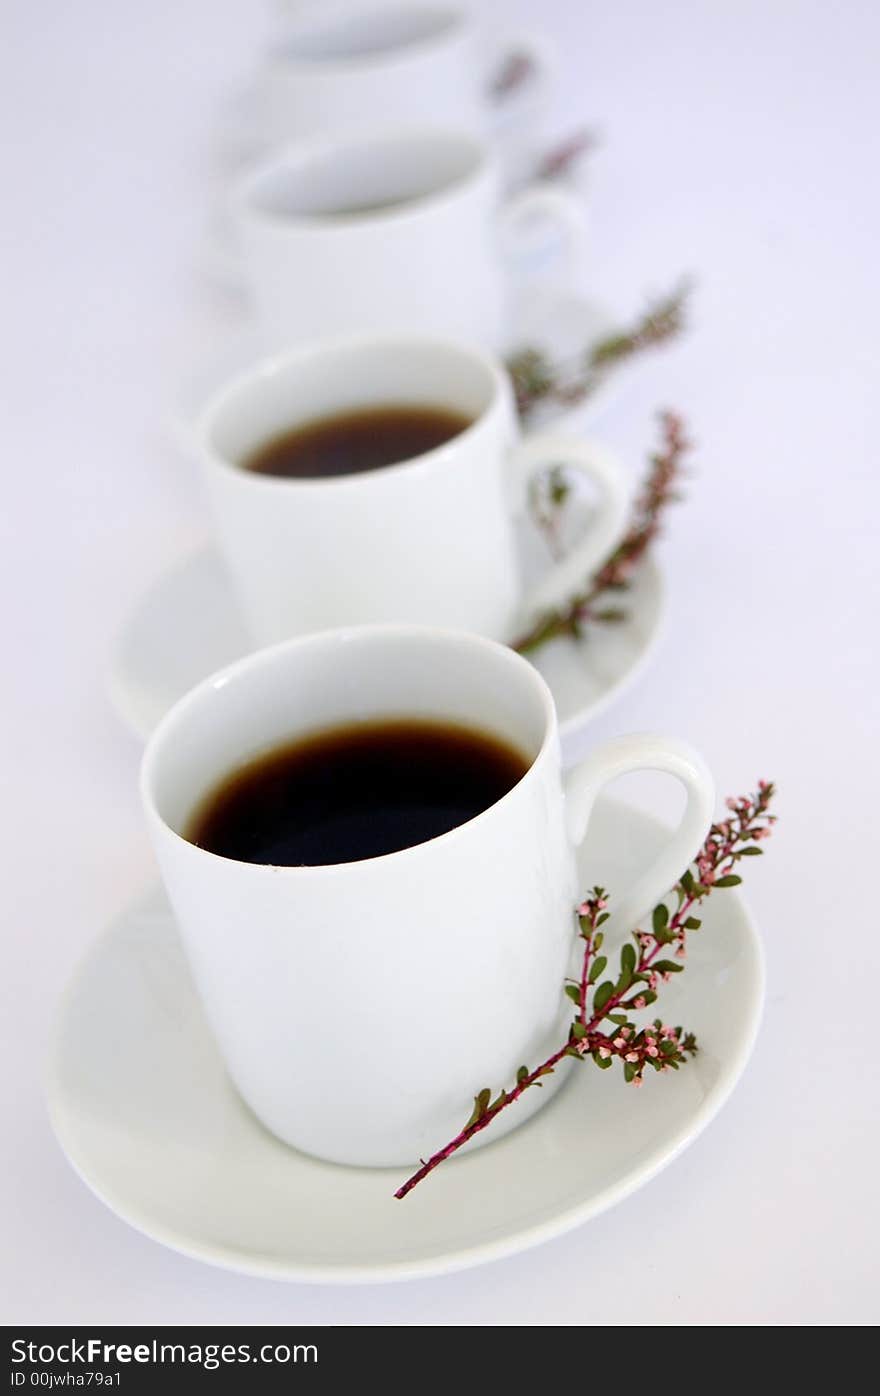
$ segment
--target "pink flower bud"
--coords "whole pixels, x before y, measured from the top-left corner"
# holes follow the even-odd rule
[[[601,1058],[606,1059],[611,1056],[611,1049],[604,1045],[599,1047],[598,1051]]]
[[[627,1041],[622,1035],[618,1035],[613,1041],[614,1047],[621,1051],[625,1046]]]
[[[637,1075],[633,1077],[631,1084],[634,1086],[639,1087],[643,1084],[641,1075]]]
[[[725,805],[730,810],[735,812],[738,808],[738,800],[732,797],[728,797],[725,801]]]
[[[642,1009],[646,1006],[644,997],[640,994],[634,1001],[634,1008],[638,1009]]]
[[[623,1056],[625,1061],[633,1063],[638,1061],[638,1053],[634,1051],[630,1051]]]

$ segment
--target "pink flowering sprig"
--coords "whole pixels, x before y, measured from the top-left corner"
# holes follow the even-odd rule
[[[529,177],[528,183],[548,183],[567,180],[572,177],[583,160],[594,152],[599,144],[599,140],[595,132],[583,128],[572,133],[545,152],[537,161]]]
[[[645,351],[657,347],[679,336],[686,328],[686,307],[691,288],[689,281],[682,281],[673,291],[649,304],[646,310],[630,328],[607,335],[570,359],[554,361],[542,350],[530,346],[518,351],[506,361],[520,414],[525,421],[538,407],[552,403],[564,408],[570,408],[587,400],[597,389],[610,371]]]
[[[544,643],[559,636],[582,637],[591,623],[614,623],[625,619],[627,613],[621,607],[609,604],[609,593],[619,593],[629,587],[636,569],[659,533],[662,519],[669,504],[679,499],[683,460],[692,444],[686,435],[683,420],[677,413],[668,410],[660,413],[661,441],[659,449],[651,456],[647,477],[635,503],[629,528],[604,563],[564,605],[540,615],[532,628],[514,641],[513,647],[523,654],[532,652]],[[554,494],[551,475],[550,495],[533,504],[537,520],[553,550],[558,552],[558,532],[553,528],[554,508],[559,508],[559,489]]]
[[[522,50],[515,50],[508,55],[491,81],[489,91],[490,97],[497,101],[502,100],[531,80],[536,71],[535,61],[529,52]]]
[[[761,855],[761,843],[770,836],[776,817],[768,812],[776,787],[762,780],[754,794],[727,800],[728,817],[713,825],[697,858],[665,899],[653,909],[650,930],[636,929],[621,948],[617,973],[603,979],[608,963],[601,928],[608,919],[609,896],[603,887],[594,887],[576,911],[583,958],[579,977],[565,982],[565,992],[576,1008],[564,1043],[534,1069],[522,1064],[516,1072],[515,1084],[494,1095],[488,1086],[476,1093],[472,1112],[461,1131],[420,1166],[394,1194],[400,1200],[534,1086],[540,1086],[565,1057],[607,1069],[618,1059],[626,1082],[641,1087],[647,1068],[662,1073],[680,1069],[698,1050],[695,1034],[657,1019],[641,1025],[630,1016],[649,1007],[672,976],[683,971],[688,935],[702,926],[695,912],[713,891],[737,886],[743,879],[734,870],[743,858]]]

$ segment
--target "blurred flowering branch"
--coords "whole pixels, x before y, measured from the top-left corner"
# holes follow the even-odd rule
[[[691,283],[684,281],[669,294],[651,303],[643,314],[629,329],[608,335],[593,344],[581,355],[569,362],[555,362],[539,348],[524,348],[506,361],[520,414],[525,420],[540,406],[551,403],[564,407],[571,407],[588,400],[611,370],[650,348],[656,348],[680,335],[686,326],[685,315]]]
[[[526,83],[534,74],[536,65],[533,58],[528,52],[515,50],[507,56],[489,85],[490,96],[496,100],[501,100]]]
[[[582,129],[573,133],[548,151],[539,159],[531,176],[532,182],[550,182],[571,177],[582,159],[593,152],[599,143],[598,138],[595,133],[587,129]]]

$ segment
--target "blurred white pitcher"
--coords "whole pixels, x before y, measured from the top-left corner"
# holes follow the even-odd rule
[[[456,123],[474,134],[488,134],[524,111],[526,95],[530,113],[548,100],[553,62],[546,43],[534,36],[519,36],[493,40],[491,56],[479,20],[465,4],[392,0],[327,0],[321,4],[300,5],[289,14],[263,65],[250,109],[255,134],[267,144],[354,128],[378,115],[387,122],[430,122],[454,111]],[[522,81],[504,84],[503,74],[519,66]]]
[[[540,187],[526,190],[501,204],[497,163],[484,142],[459,130],[397,128],[294,145],[262,162],[237,185],[230,200],[233,233],[243,260],[243,271],[265,331],[279,340],[303,340],[337,332],[403,329],[462,337],[492,348],[503,347],[514,275],[541,275],[561,265],[574,278],[581,258],[585,226],[580,201],[561,191]]]
[[[501,365],[488,354],[461,344],[409,334],[355,337],[319,342],[265,361],[218,392],[197,425],[197,443],[218,537],[252,634],[262,644],[344,623],[413,622],[454,627],[507,641],[537,613],[566,599],[617,542],[626,516],[626,492],[620,467],[599,446],[552,436],[537,436],[517,445],[518,427],[510,382]],[[329,477],[295,478],[260,473],[246,466],[259,449],[292,429],[363,409],[411,406],[451,411],[468,425],[441,445],[402,463]],[[562,561],[556,563],[531,594],[525,595],[511,518],[524,505],[527,480],[557,462],[583,472],[598,490],[599,502],[587,533]]]

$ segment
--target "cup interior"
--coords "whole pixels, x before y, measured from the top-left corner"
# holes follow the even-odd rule
[[[318,21],[300,25],[276,47],[275,56],[283,60],[314,64],[353,63],[361,60],[394,57],[414,47],[438,40],[455,31],[461,25],[461,12],[451,7],[409,4],[361,5],[326,8]]]
[[[553,702],[543,681],[526,661],[504,646],[469,635],[410,627],[368,627],[320,633],[261,651],[208,680],[181,700],[160,724],[145,753],[142,775],[144,796],[170,829],[181,835],[206,794],[237,767],[282,744],[338,725],[390,718],[446,720],[480,729],[512,744],[533,764],[553,732]]]
[[[204,440],[211,459],[239,468],[257,449],[289,429],[326,417],[373,406],[408,405],[451,410],[476,423],[491,407],[498,392],[498,379],[490,361],[475,353],[436,341],[376,338],[328,345],[263,364],[228,387],[208,410]],[[273,477],[253,476],[262,481]]]
[[[364,220],[393,214],[459,187],[479,171],[485,161],[479,143],[463,135],[432,133],[401,133],[354,143],[334,144],[280,160],[254,174],[244,190],[245,206],[258,215],[275,220]]]

